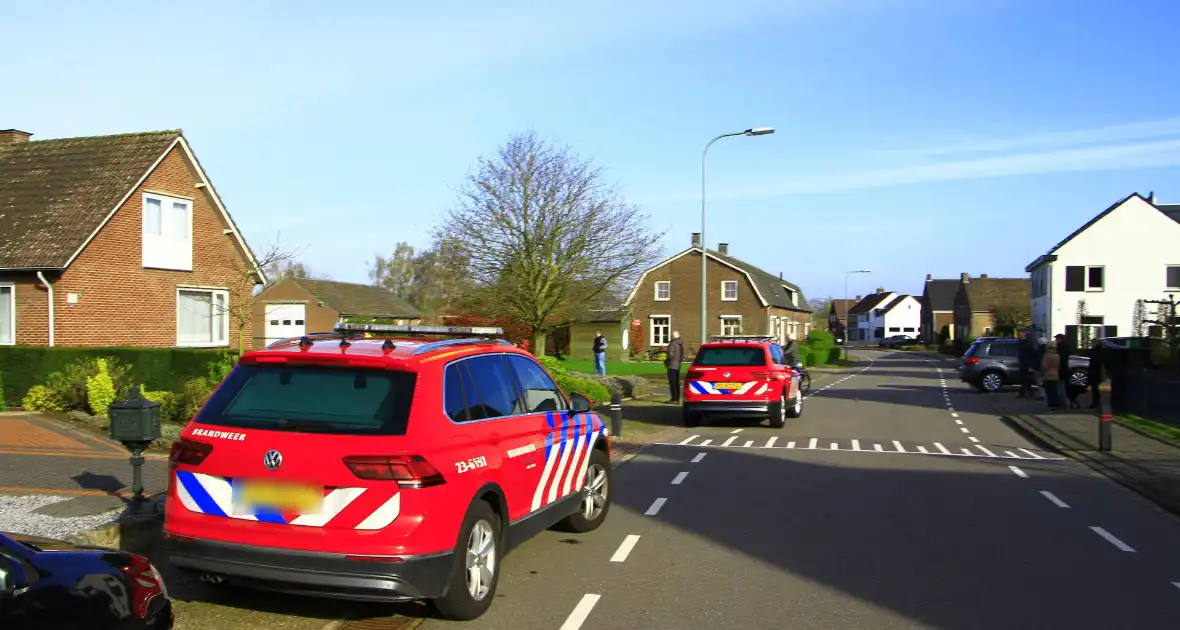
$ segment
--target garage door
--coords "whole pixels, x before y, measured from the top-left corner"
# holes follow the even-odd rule
[[[305,317],[306,304],[267,304],[266,309],[266,320],[265,333],[267,345],[283,338],[303,336],[306,332]]]

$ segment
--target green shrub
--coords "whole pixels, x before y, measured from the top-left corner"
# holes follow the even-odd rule
[[[820,364],[820,354],[811,348],[808,348],[801,353],[801,358],[806,367],[812,367]]]
[[[107,416],[110,404],[114,402],[116,395],[116,389],[115,384],[108,370],[106,359],[101,358],[97,360],[97,373],[87,378],[86,382],[87,400],[93,416]]]
[[[806,340],[806,344],[813,348],[820,348],[825,349],[835,345],[835,340],[833,334],[827,330],[819,329],[812,329],[807,335]]]
[[[223,349],[169,348],[101,348],[6,346],[0,348],[0,370],[4,375],[4,394],[7,400],[18,400],[34,385],[42,384],[49,385],[49,374],[60,372],[66,377],[67,367],[87,358],[91,362],[98,357],[109,358],[108,369],[120,394],[125,394],[130,383],[143,384],[150,390],[180,392],[186,382],[195,377],[209,375],[211,362],[218,361],[225,354],[236,354]],[[86,409],[85,378],[95,372],[89,372],[79,379],[73,379],[81,391],[80,401],[75,400],[71,408]],[[126,367],[126,375],[120,374],[119,367]]]
[[[551,376],[555,378],[568,375],[568,373],[562,361],[554,357],[548,355],[537,357],[538,362],[549,372]]]
[[[141,384],[140,389],[141,395],[148,400],[161,404],[160,412],[162,421],[173,422],[177,421],[178,412],[177,401],[178,396],[172,392],[162,391],[146,391]]]
[[[64,411],[66,408],[66,404],[55,391],[44,385],[34,385],[26,394],[21,403],[22,407],[25,411],[37,412],[58,411]]]
[[[555,377],[557,383],[567,395],[577,393],[589,398],[592,404],[600,404],[609,402],[610,398],[610,393],[605,386],[590,379],[567,376]]]
[[[216,360],[209,364],[208,378],[211,383],[220,385],[237,364],[237,355],[230,353],[224,353]]]
[[[841,357],[843,348],[835,346],[828,349],[826,363],[831,364],[837,363]]]
[[[175,400],[175,421],[184,423],[192,419],[208,399],[215,387],[206,377],[196,377],[185,383],[182,390]]]
[[[99,357],[83,357],[68,365],[64,366],[62,370],[48,374],[43,384],[55,391],[64,402],[67,409],[90,410],[91,406],[89,400],[88,384],[90,379],[99,373]],[[126,394],[132,381],[131,368],[113,357],[105,357],[107,375],[109,376],[115,389],[116,399]]]

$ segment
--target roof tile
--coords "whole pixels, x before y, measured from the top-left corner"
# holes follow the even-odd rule
[[[420,311],[401,298],[388,290],[378,286],[323,280],[313,280],[300,278],[293,280],[318,299],[339,312],[341,316],[378,317],[400,319],[414,319],[422,317]]]

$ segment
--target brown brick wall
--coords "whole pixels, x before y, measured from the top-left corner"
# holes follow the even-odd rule
[[[252,313],[239,307],[249,302],[253,287],[244,282],[244,273],[249,265],[232,235],[222,234],[230,226],[223,221],[207,189],[196,189],[198,175],[179,145],[171,151],[54,284],[56,345],[66,346],[144,346],[169,347],[177,345],[177,287],[183,285],[230,290],[230,310],[244,315],[246,347],[252,337]],[[145,190],[190,199],[193,203],[193,271],[146,269],[142,267],[142,194]],[[47,331],[44,288],[36,292],[18,286],[18,344],[47,344]],[[238,347],[238,323],[231,313],[228,342],[231,347]],[[78,293],[78,304],[67,306],[67,294]]]
[[[270,286],[256,296],[253,317],[253,330],[258,333],[254,338],[254,347],[262,347],[266,344],[265,333],[266,329],[265,314],[267,304],[283,304],[302,303],[306,304],[305,319],[305,332],[328,332],[333,330],[339,318],[339,312],[327,306],[321,306],[313,295],[289,279],[285,279]]]
[[[639,348],[650,349],[650,315],[671,315],[671,328],[680,332],[688,353],[693,354],[700,343],[700,253],[689,253],[661,267],[651,270],[638,288],[631,303],[632,318],[641,321],[642,335]],[[766,308],[760,302],[752,286],[744,274],[710,258],[707,273],[707,309],[708,335],[721,334],[721,315],[741,315],[743,334],[769,334],[769,315],[787,316],[799,322],[797,337],[803,338],[804,323],[811,319],[808,313]],[[721,282],[727,280],[738,280],[738,300],[734,302],[721,302]],[[671,301],[655,301],[655,282],[671,280]]]
[[[47,291],[33,273],[10,273],[0,272],[0,283],[13,283],[16,297],[16,343],[23,345],[46,345],[48,341],[48,331],[47,316],[48,308]],[[52,283],[57,275],[50,272],[45,272],[46,278]]]

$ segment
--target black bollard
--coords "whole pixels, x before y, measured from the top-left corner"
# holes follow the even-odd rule
[[[617,437],[621,437],[623,432],[621,397],[619,394],[612,394],[610,404],[611,426],[611,435]]]
[[[1112,434],[1113,414],[1109,394],[1103,397],[1103,401],[1101,405],[1099,419],[1099,450],[1103,452],[1109,452],[1112,447]]]

